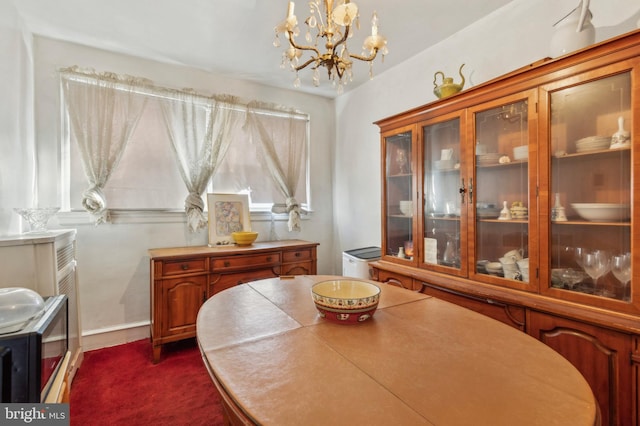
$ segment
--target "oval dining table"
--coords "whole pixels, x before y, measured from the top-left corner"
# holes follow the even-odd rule
[[[311,286],[323,280],[346,278],[333,276],[296,276],[267,279],[239,285],[216,294],[202,305],[197,318],[197,338],[203,360],[222,398],[226,423],[233,425],[447,425],[498,425],[589,426],[600,424],[599,411],[593,393],[584,378],[566,359],[536,339],[502,323],[472,311],[427,295],[376,282],[381,289],[379,307],[372,318],[361,323],[349,325],[336,324],[320,317],[312,301]]]

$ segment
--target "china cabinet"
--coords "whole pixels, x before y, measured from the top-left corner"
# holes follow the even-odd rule
[[[239,247],[234,245],[210,247],[206,246],[162,248],[150,249],[151,331],[151,339],[153,347],[153,361],[157,363],[160,359],[162,346],[167,343],[195,337],[197,315],[201,305],[211,296],[231,287],[251,281],[281,276],[298,275],[316,275],[317,271],[316,243],[299,240],[284,240],[271,242],[259,242],[246,247]]]
[[[376,122],[381,131],[382,173],[382,259],[371,263],[374,279],[420,291],[481,312],[531,335],[559,351],[584,374],[600,404],[604,425],[638,424],[638,342],[640,334],[640,267],[640,238],[635,230],[640,219],[640,197],[635,196],[640,185],[640,155],[635,144],[640,135],[640,31],[635,31],[563,57],[541,61],[439,101]]]

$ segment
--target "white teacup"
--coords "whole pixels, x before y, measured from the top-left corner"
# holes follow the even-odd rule
[[[522,271],[527,270],[528,272],[529,266],[529,259],[527,258],[525,259],[521,259],[516,261],[517,264],[519,269]]]
[[[451,160],[453,155],[453,149],[442,149],[441,152],[441,160]]]
[[[513,258],[514,260],[515,261],[522,260],[524,251],[521,249],[515,250],[515,249],[508,252],[503,255],[506,258]]]
[[[512,257],[503,257],[499,259],[502,266],[504,277],[510,279],[515,279],[520,276],[520,272],[516,260]]]

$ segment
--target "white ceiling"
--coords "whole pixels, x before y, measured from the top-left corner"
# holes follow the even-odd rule
[[[27,30],[35,34],[158,61],[183,65],[281,88],[293,88],[294,73],[280,69],[282,48],[273,48],[274,28],[286,16],[287,0],[281,0],[27,0],[12,0]],[[370,21],[373,10],[377,10],[380,23],[379,33],[387,37],[389,52],[382,63],[378,58],[374,64],[374,74],[379,74],[449,36],[513,0],[360,0],[359,4],[361,28],[349,43],[351,52],[359,53],[363,38],[371,32]],[[326,74],[321,74],[321,87],[315,88],[311,82],[311,70],[300,71],[302,86],[297,90],[333,98],[336,92],[326,80]],[[354,66],[354,80],[345,90],[355,87],[368,79],[369,65],[357,62]],[[307,2],[298,0],[296,4],[296,14],[300,23],[307,17]]]

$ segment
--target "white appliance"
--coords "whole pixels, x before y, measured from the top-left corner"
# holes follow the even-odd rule
[[[72,353],[68,368],[69,383],[71,383],[76,372],[80,366],[83,358],[83,352],[81,338],[80,310],[76,255],[76,229],[54,230],[10,236],[0,236],[0,288],[19,287],[29,288],[44,297],[66,294],[68,298],[69,332],[69,349]]]
[[[343,252],[343,270],[342,275],[346,277],[370,279],[369,268],[369,262],[381,259],[381,247],[365,247],[363,248],[348,250]]]

